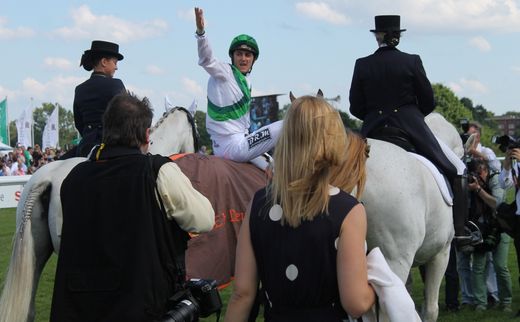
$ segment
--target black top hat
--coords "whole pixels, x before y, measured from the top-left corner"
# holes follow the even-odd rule
[[[87,55],[93,54],[95,53],[104,54],[115,57],[119,60],[123,60],[124,56],[123,55],[119,53],[119,45],[111,42],[103,41],[99,40],[96,40],[92,41],[91,47],[88,51],[87,49],[84,54]]]
[[[407,30],[405,29],[400,29],[400,16],[398,15],[378,15],[380,16],[375,16],[375,29],[369,31],[374,32],[399,31],[402,32]]]

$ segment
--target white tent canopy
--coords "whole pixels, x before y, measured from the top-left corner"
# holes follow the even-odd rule
[[[14,148],[10,146],[0,142],[0,152],[3,152],[7,153],[13,151]]]

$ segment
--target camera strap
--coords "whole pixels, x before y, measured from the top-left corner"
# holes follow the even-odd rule
[[[518,164],[518,163],[515,162],[515,165],[511,164],[511,168],[512,178],[515,185],[515,192],[518,193],[518,191],[520,188],[520,183],[518,179],[518,178],[515,167],[516,168]],[[512,159],[512,163],[514,162]]]

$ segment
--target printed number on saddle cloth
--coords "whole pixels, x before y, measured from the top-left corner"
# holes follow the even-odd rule
[[[249,149],[250,149],[264,141],[271,139],[271,137],[269,129],[265,129],[263,130],[258,132],[248,138]]]

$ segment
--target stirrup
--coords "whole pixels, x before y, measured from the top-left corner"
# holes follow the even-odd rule
[[[465,225],[464,230],[464,235],[460,236],[454,236],[455,246],[459,252],[474,252],[474,247],[478,245],[483,243],[483,240],[481,232],[479,228],[476,224],[469,220]]]
[[[468,221],[465,226],[465,232],[469,233],[469,235],[471,238],[471,245],[475,246],[483,243],[483,239],[482,234],[479,228],[474,222],[470,221]]]

